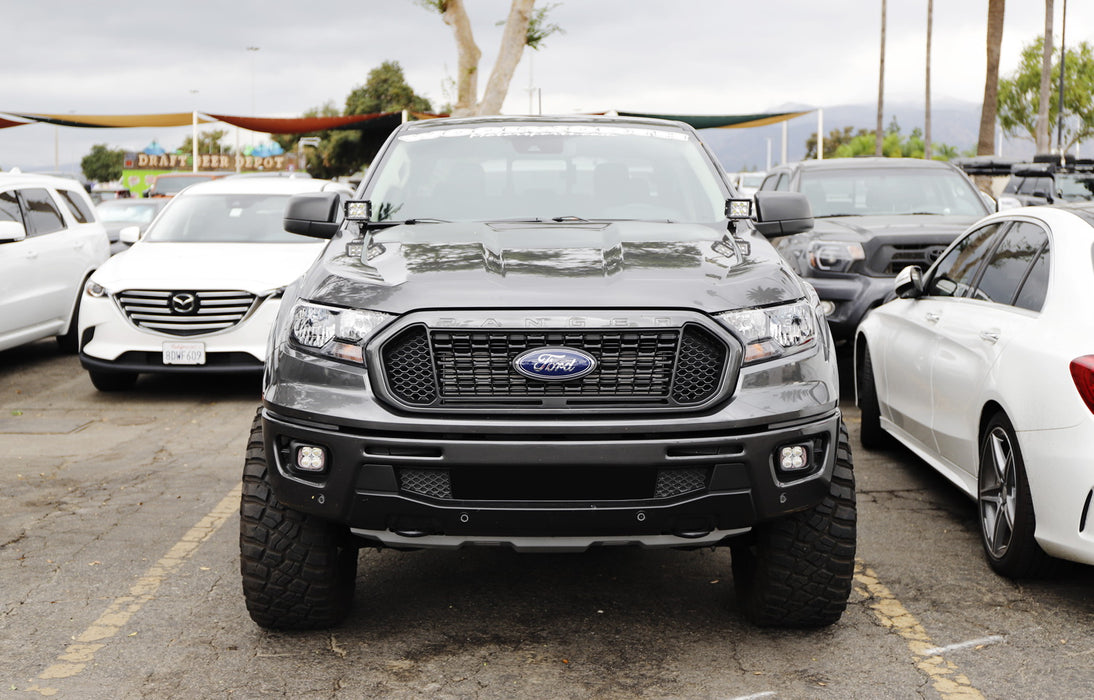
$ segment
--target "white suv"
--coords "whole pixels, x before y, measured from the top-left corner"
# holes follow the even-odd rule
[[[109,240],[103,225],[97,220],[93,203],[81,184],[74,180],[49,176],[8,172],[0,174],[0,351],[54,335],[65,350],[76,351],[76,320],[81,291],[85,281],[109,256]]]
[[[282,219],[285,205],[291,195],[312,192],[338,192],[349,198],[353,191],[343,185],[319,179],[230,177],[190,186],[170,202],[140,239],[129,249],[112,257],[86,284],[80,316],[80,360],[95,387],[103,392],[131,389],[140,373],[190,372],[217,373],[262,372],[267,338],[285,287],[302,275],[323,248],[326,242],[285,232]],[[124,241],[136,237],[136,228],[119,232]]]

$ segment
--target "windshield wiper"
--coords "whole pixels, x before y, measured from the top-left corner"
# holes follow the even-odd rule
[[[565,215],[563,216],[553,217],[551,220],[558,223],[565,222],[570,222],[589,223],[589,220],[575,215]]]
[[[449,221],[447,220],[436,218],[411,218],[403,221],[402,224],[407,225],[413,225],[423,223],[449,223]]]

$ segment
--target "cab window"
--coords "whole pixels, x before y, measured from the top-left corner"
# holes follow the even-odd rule
[[[972,289],[978,272],[991,250],[994,239],[1001,226],[998,222],[974,230],[962,239],[942,257],[933,269],[927,288],[927,295],[932,296],[959,297],[967,296]]]

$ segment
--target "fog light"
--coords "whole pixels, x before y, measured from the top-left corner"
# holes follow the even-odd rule
[[[810,468],[809,453],[809,449],[803,445],[793,445],[791,446],[785,446],[779,449],[778,457],[780,468],[787,472],[804,470]]]
[[[822,300],[819,305],[819,308],[822,314],[826,317],[832,316],[836,309],[836,306],[834,302],[826,300]]]
[[[319,446],[301,445],[297,445],[296,450],[295,466],[298,470],[310,472],[321,472],[326,470],[327,461],[325,449]]]

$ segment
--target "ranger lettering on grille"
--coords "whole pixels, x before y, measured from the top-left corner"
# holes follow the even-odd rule
[[[326,628],[344,619],[359,584],[359,547],[409,549],[504,545],[523,552],[580,552],[598,546],[728,547],[740,612],[755,624],[812,627],[836,623],[846,606],[854,569],[856,515],[851,454],[841,417],[835,348],[815,295],[765,238],[803,232],[813,224],[808,202],[800,194],[770,193],[752,201],[739,198],[692,128],[675,122],[620,117],[442,119],[406,123],[391,134],[351,201],[332,195],[297,197],[285,209],[286,230],[332,240],[310,271],[286,292],[270,342],[261,408],[256,413],[244,467],[240,544],[244,596],[252,618],[265,628]]]

